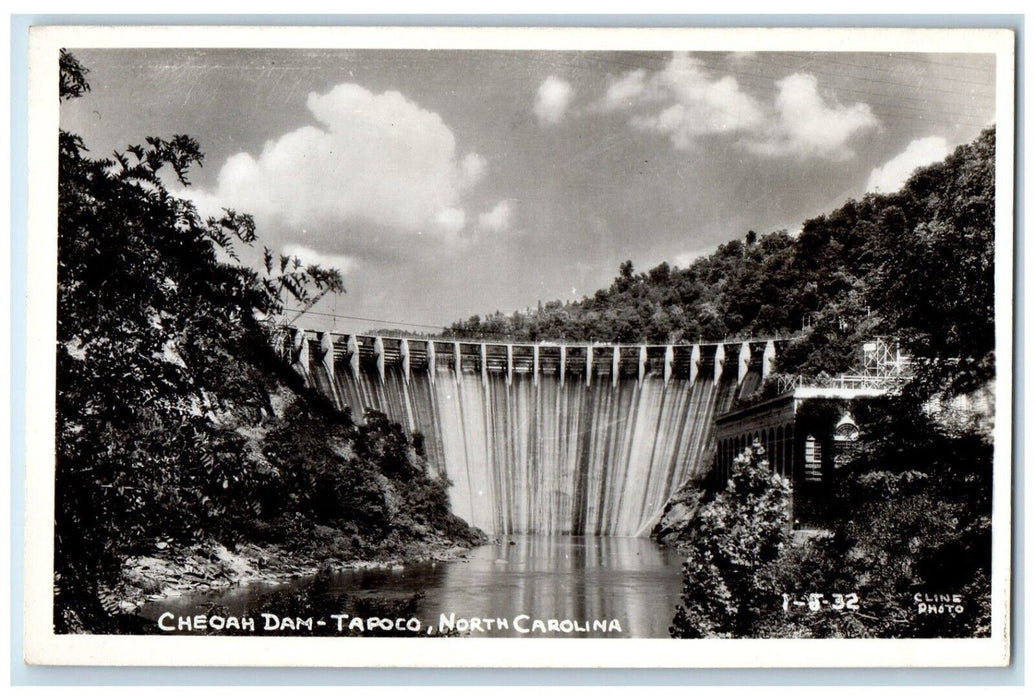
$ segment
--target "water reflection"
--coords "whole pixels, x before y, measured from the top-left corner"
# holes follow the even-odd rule
[[[417,613],[426,625],[438,626],[441,615],[463,618],[504,618],[511,622],[509,629],[471,632],[474,636],[522,636],[513,629],[513,618],[527,614],[526,628],[534,620],[572,620],[583,626],[588,621],[589,632],[568,634],[546,633],[550,636],[666,637],[681,588],[679,555],[643,538],[512,536],[501,543],[473,549],[466,561],[425,563],[398,570],[341,571],[332,577],[332,590],[353,595],[407,596],[422,590],[426,593]],[[271,587],[248,587],[216,596],[198,594],[154,603],[143,613],[152,618],[167,610],[177,614],[195,614],[215,602],[237,615],[260,613],[250,608],[252,602],[270,591]],[[618,620],[622,633],[601,634],[592,630],[593,620]]]

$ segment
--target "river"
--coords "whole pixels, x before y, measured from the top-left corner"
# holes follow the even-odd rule
[[[536,636],[665,638],[681,591],[681,556],[644,537],[509,536],[500,543],[475,548],[463,560],[414,564],[397,569],[350,570],[333,573],[332,589],[352,595],[408,596],[421,591],[425,592],[415,614],[422,622],[422,629],[439,625],[441,618],[463,620],[483,618],[507,620],[507,629],[499,629],[497,624],[483,625],[494,629],[462,629],[473,636],[526,636],[521,629],[531,630],[535,620],[573,621],[562,632],[533,630]],[[151,620],[168,611],[176,616],[201,614],[215,602],[233,616],[259,615],[253,604],[270,591],[305,585],[305,579],[278,586],[254,585],[217,593],[195,593],[149,603],[140,613]]]

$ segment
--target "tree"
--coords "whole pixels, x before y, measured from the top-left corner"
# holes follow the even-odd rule
[[[190,169],[204,161],[198,143],[190,137],[154,138],[103,159],[91,158],[79,136],[59,132],[56,483],[55,526],[56,628],[104,630],[104,586],[117,578],[121,558],[158,538],[193,537],[200,533],[231,536],[241,521],[253,515],[253,493],[271,474],[270,466],[254,459],[237,425],[274,413],[268,395],[279,384],[301,389],[301,381],[274,355],[267,319],[282,311],[285,297],[305,304],[315,294],[344,291],[340,274],[266,252],[264,275],[235,263],[234,243],[250,245],[257,241],[253,220],[230,210],[203,221],[191,202],[171,196],[159,174],[167,168],[185,186]],[[61,52],[60,98],[71,99],[89,90],[85,70],[72,54]]]
[[[88,70],[67,50],[61,49],[59,55],[59,96],[62,101],[78,97],[90,90],[86,77]]]
[[[857,592],[863,605],[857,620],[842,615],[812,616],[806,621],[815,636],[951,637],[988,635],[990,622],[992,451],[991,437],[972,430],[948,430],[927,409],[924,388],[908,387],[901,395],[862,405],[856,415],[864,432],[860,452],[847,467],[833,504],[834,511],[846,514],[833,525],[831,536],[810,541],[801,554],[802,566],[787,565],[787,580],[802,583],[811,579],[816,590]],[[964,611],[942,615],[920,614],[913,596],[917,593],[961,595]]]
[[[698,512],[688,527],[694,531],[683,568],[683,592],[670,632],[672,636],[682,638],[730,637],[734,638],[767,636],[778,621],[780,594],[777,565],[790,540],[789,483],[770,469],[763,447],[757,444],[735,459],[727,487]]]

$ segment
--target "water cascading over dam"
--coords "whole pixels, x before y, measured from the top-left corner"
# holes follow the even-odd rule
[[[536,533],[636,536],[648,534],[668,499],[690,475],[701,475],[710,466],[715,415],[727,411],[736,397],[753,393],[772,366],[776,351],[772,341],[685,345],[502,344],[320,333],[291,331],[288,350],[295,368],[312,384],[361,423],[365,409],[381,411],[412,433],[422,433],[430,466],[449,479],[452,510],[471,524],[494,534]]]

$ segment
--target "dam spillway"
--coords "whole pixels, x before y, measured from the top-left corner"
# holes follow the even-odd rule
[[[285,349],[295,367],[308,382],[361,422],[366,408],[381,411],[412,434],[422,433],[430,467],[449,479],[452,512],[492,534],[536,533],[635,536],[648,534],[670,497],[688,477],[703,475],[711,465],[715,416],[729,409],[737,397],[753,394],[770,370],[776,353],[773,341],[678,345],[507,344],[321,333],[299,330],[289,332]]]

